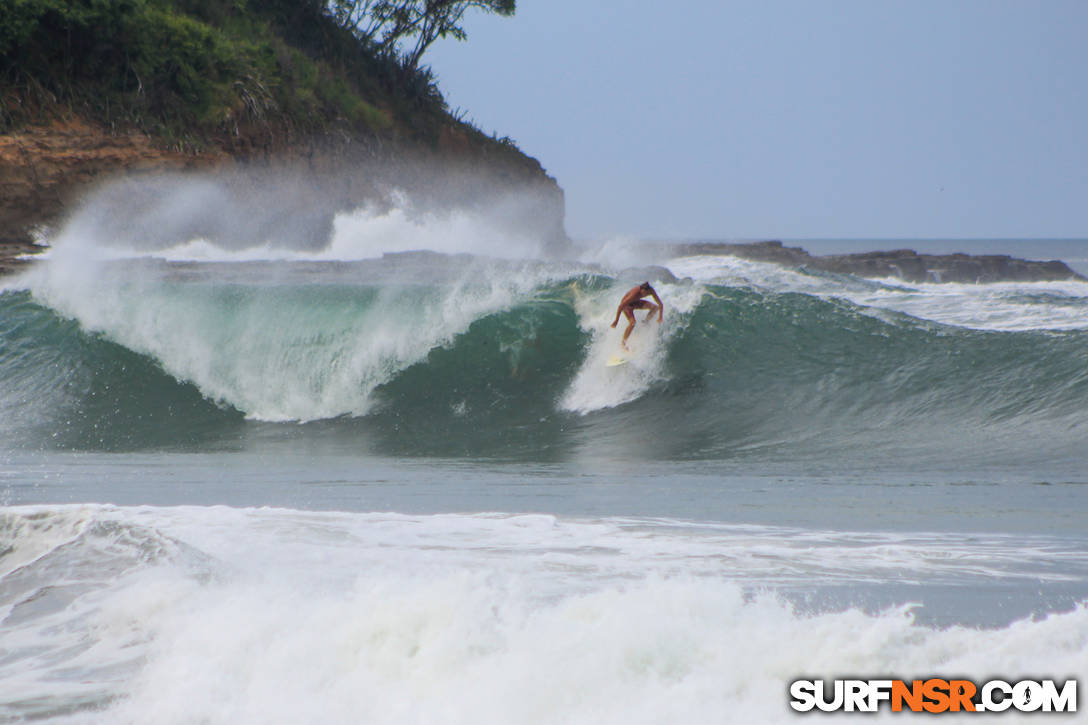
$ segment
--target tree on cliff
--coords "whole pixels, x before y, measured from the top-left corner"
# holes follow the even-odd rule
[[[414,72],[426,50],[438,39],[448,37],[464,40],[467,36],[461,24],[464,14],[472,8],[505,16],[514,15],[516,0],[332,0],[330,8],[336,21],[384,55],[397,57],[407,72]]]

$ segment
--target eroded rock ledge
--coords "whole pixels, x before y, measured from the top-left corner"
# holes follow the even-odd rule
[[[1009,281],[1042,281],[1087,280],[1060,261],[1034,261],[1015,258],[1007,255],[970,255],[962,253],[937,255],[923,254],[908,249],[825,256],[813,255],[799,247],[787,247],[777,241],[739,244],[723,243],[688,243],[669,248],[670,252],[688,255],[729,255],[751,260],[774,263],[788,266],[877,278],[897,278],[910,283],[936,282],[979,283]]]

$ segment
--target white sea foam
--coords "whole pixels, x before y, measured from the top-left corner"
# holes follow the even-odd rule
[[[616,305],[626,290],[615,288],[596,293],[576,295],[575,306],[581,327],[592,336],[588,350],[580,369],[559,401],[560,408],[583,414],[628,403],[639,398],[655,384],[667,377],[666,359],[669,342],[686,328],[690,315],[698,305],[704,294],[702,286],[656,283],[656,287],[665,305],[663,321],[659,324],[656,317],[647,321],[645,311],[636,311],[636,325],[628,341],[630,353],[623,352],[621,346],[622,334],[628,322],[622,315],[615,329],[610,327],[616,313]],[[619,354],[629,361],[623,365],[610,367],[605,364],[613,356]]]
[[[867,280],[839,275],[810,274],[773,264],[740,259],[732,256],[691,256],[670,260],[667,265],[675,275],[690,277],[701,282],[807,294],[825,298],[845,299],[866,309],[895,311],[938,323],[975,329],[1004,331],[1088,329],[1088,282],[1072,281],[1044,282],[1012,282],[977,284],[942,283],[907,283],[894,279]]]
[[[548,516],[348,514],[190,507],[175,509],[98,509],[94,514],[103,531],[131,532],[100,551],[116,556],[146,531],[203,552],[201,569],[175,556],[150,559],[139,569],[116,570],[106,582],[95,559],[76,559],[67,581],[84,585],[67,604],[50,608],[31,601],[0,632],[8,658],[0,666],[0,712],[7,716],[54,713],[60,721],[133,723],[450,722],[480,723],[793,722],[786,700],[787,682],[798,677],[954,675],[972,677],[1073,676],[1088,669],[1088,608],[984,631],[966,626],[937,629],[914,624],[908,604],[868,613],[849,607],[805,611],[776,596],[774,568],[789,563],[793,577],[812,586],[844,579],[894,583],[901,565],[924,581],[943,572],[979,584],[1013,579],[1053,542],[993,537],[857,534],[626,519],[571,521]],[[9,509],[14,517],[66,515],[64,507]],[[65,709],[109,702],[107,710],[64,715]],[[990,562],[971,571],[964,558]]]
[[[496,223],[494,216],[468,210],[456,210],[439,214],[428,214],[413,217],[400,206],[384,209],[366,206],[350,213],[337,215],[331,244],[318,258],[323,259],[354,260],[380,256],[386,252],[402,252],[422,249],[447,254],[466,253],[512,259],[535,259],[545,251],[541,239],[505,224]],[[496,200],[496,204],[502,205],[503,200]]]
[[[0,517],[0,541],[8,542],[0,555],[0,578],[13,571],[30,563],[78,537],[92,519],[94,512],[92,506],[66,509],[48,516],[22,516]]]
[[[507,259],[535,259],[544,253],[544,245],[540,238],[498,222],[494,216],[473,210],[459,209],[425,213],[408,211],[408,201],[401,195],[397,195],[402,205],[365,204],[355,210],[336,214],[333,221],[332,235],[327,244],[316,248],[300,248],[265,242],[239,248],[226,248],[204,238],[195,238],[166,247],[149,250],[140,246],[110,245],[103,252],[113,259],[147,257],[174,261],[221,262],[275,261],[355,261],[378,258],[387,253],[425,250],[448,254],[476,254]]]

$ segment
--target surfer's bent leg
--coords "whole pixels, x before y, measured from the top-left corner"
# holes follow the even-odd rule
[[[629,323],[624,333],[621,344],[624,349],[628,349],[626,343],[627,340],[635,326],[636,322],[632,309],[629,307],[624,307],[623,312]]]
[[[649,303],[647,309],[648,309],[648,313],[644,320],[645,321],[650,321],[654,315],[654,314],[658,312],[659,308],[656,304]]]

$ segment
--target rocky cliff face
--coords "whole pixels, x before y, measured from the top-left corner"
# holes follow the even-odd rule
[[[561,248],[568,243],[563,224],[564,204],[562,190],[535,160],[511,148],[492,148],[472,141],[467,132],[452,126],[444,130],[434,147],[423,149],[401,146],[380,138],[360,139],[340,134],[276,144],[256,144],[251,137],[233,138],[202,152],[187,152],[163,147],[137,131],[116,132],[78,118],[24,128],[0,137],[0,272],[11,271],[24,263],[16,257],[41,249],[32,242],[35,228],[56,226],[88,194],[106,181],[162,174],[207,171],[242,180],[248,170],[280,170],[303,183],[316,210],[325,217],[375,199],[391,186],[408,190],[434,207],[487,203],[489,195],[521,190],[523,198],[515,223],[530,227],[550,244]]]
[[[816,256],[799,247],[787,247],[776,241],[745,244],[700,243],[682,245],[671,250],[683,254],[718,254],[797,267],[876,278],[894,277],[909,282],[953,282],[968,283],[1010,281],[1047,281],[1085,279],[1060,261],[1029,261],[1002,255],[974,256],[960,253],[943,255],[920,254],[912,250],[901,250],[840,255]]]
[[[111,134],[99,127],[76,120],[55,122],[45,126],[27,127],[18,132],[0,136],[0,272],[9,271],[20,263],[15,256],[39,250],[30,240],[33,228],[56,223],[68,208],[95,182],[108,177],[159,169],[181,169],[213,165],[218,159],[212,155],[202,156],[180,154],[155,147],[146,136],[137,133]]]

